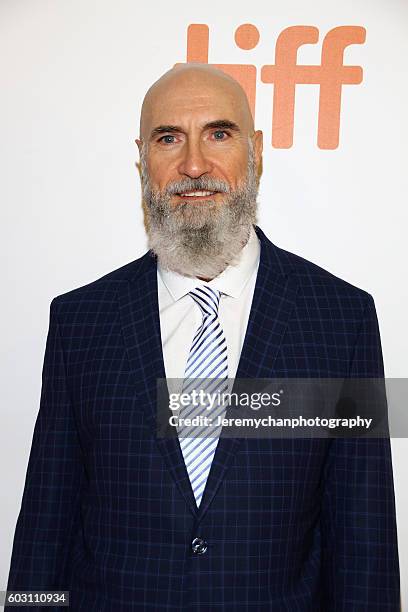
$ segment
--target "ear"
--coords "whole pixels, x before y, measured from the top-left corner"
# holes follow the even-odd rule
[[[263,132],[260,130],[256,130],[253,136],[254,151],[257,168],[260,164],[262,159],[263,145]]]
[[[135,141],[138,147],[139,151],[139,153],[140,153],[142,145],[143,144],[141,139],[136,138]]]

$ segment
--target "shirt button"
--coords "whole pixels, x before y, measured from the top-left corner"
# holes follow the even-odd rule
[[[192,551],[196,554],[204,554],[208,548],[207,543],[206,541],[201,538],[195,538],[192,542]]]

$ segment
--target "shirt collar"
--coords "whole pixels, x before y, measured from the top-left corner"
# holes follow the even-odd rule
[[[259,262],[260,248],[259,240],[252,225],[250,235],[246,244],[241,251],[238,263],[234,265],[230,265],[219,275],[207,283],[206,282],[196,278],[187,277],[162,268],[158,262],[158,274],[172,297],[174,302],[186,295],[191,290],[201,284],[217,289],[223,293],[234,298],[238,298],[241,294],[245,286],[258,266]]]

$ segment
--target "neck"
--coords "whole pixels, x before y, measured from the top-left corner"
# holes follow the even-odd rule
[[[203,281],[208,282],[212,280],[212,278],[197,276],[196,278]]]

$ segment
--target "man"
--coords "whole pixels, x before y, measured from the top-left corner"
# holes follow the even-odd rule
[[[245,94],[234,80],[212,67],[195,64],[171,69],[149,89],[142,108],[139,140],[140,167],[150,251],[142,257],[85,286],[55,298],[51,304],[40,410],[35,428],[22,504],[16,527],[8,590],[69,590],[74,612],[145,610],[324,612],[399,611],[399,575],[390,440],[377,438],[334,438],[274,439],[213,437],[203,446],[203,438],[158,437],[156,417],[156,383],[159,378],[187,380],[202,376],[222,384],[228,378],[363,378],[383,376],[383,362],[373,297],[309,262],[272,244],[256,224],[256,201],[262,151],[262,132],[255,131]]]

